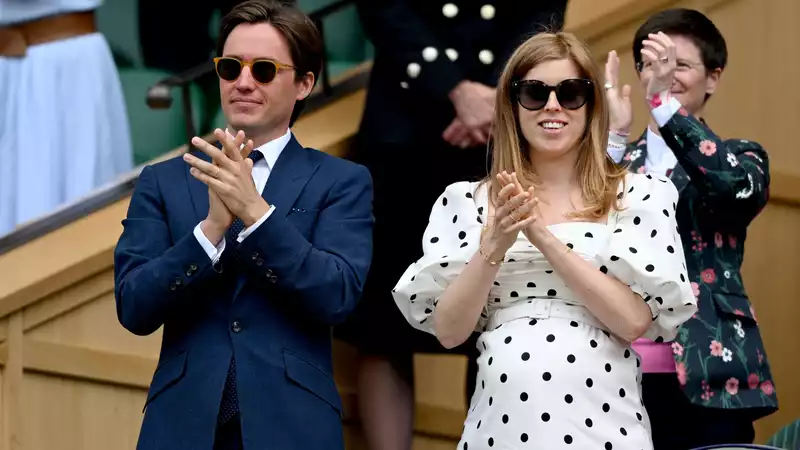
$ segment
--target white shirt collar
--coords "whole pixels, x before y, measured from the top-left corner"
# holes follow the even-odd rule
[[[290,129],[287,129],[285,134],[254,149],[259,151],[264,155],[263,159],[256,163],[255,165],[266,164],[268,169],[271,171],[281,153],[291,139],[291,133]],[[230,134],[226,127],[226,133]]]

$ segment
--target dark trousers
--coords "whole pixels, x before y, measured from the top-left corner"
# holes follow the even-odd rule
[[[755,434],[752,420],[745,411],[730,409],[707,408],[690,403],[682,391],[676,375],[667,373],[661,374],[645,373],[643,377],[642,386],[644,403],[650,419],[655,450],[687,450],[699,447],[721,444],[750,444],[754,442]]]
[[[213,450],[243,450],[240,420],[238,415],[237,415],[226,423],[217,426]]]

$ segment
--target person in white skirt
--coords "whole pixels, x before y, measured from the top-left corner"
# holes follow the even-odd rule
[[[0,3],[0,162],[0,236],[11,232],[14,228],[51,212],[60,206],[76,200],[132,168],[133,160],[128,119],[118,73],[106,40],[96,29],[94,12],[101,4],[102,0],[41,0],[33,2],[13,0]]]
[[[449,185],[432,209],[429,224],[423,236],[424,256],[406,269],[393,291],[396,303],[412,326],[436,335],[445,348],[460,344],[475,330],[483,332],[477,343],[480,353],[477,384],[457,449],[652,449],[650,423],[641,400],[639,359],[630,343],[641,336],[660,341],[672,341],[679,326],[696,312],[696,301],[687,279],[685,261],[674,215],[677,190],[667,178],[627,173],[607,156],[608,121],[607,104],[598,81],[599,72],[587,48],[570,33],[537,34],[519,47],[507,64],[498,86],[491,178],[480,182],[460,182]]]

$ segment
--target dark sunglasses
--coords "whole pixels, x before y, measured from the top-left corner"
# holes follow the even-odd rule
[[[261,84],[267,84],[274,80],[279,70],[288,69],[295,70],[294,66],[289,65],[266,59],[260,59],[252,61],[242,61],[236,58],[230,57],[217,57],[213,59],[215,66],[216,72],[221,79],[231,82],[237,80],[245,66],[250,67],[251,73],[254,80]]]
[[[524,108],[528,110],[534,111],[542,109],[548,102],[551,92],[555,92],[557,100],[562,107],[571,110],[575,110],[580,108],[586,104],[594,95],[593,84],[591,80],[585,79],[567,79],[562,81],[555,86],[551,86],[537,80],[525,80],[517,81],[512,83],[512,93],[514,97],[511,101],[515,100]]]

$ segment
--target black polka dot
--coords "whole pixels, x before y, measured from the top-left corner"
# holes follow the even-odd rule
[[[631,356],[631,353],[629,349],[625,349],[623,356],[627,359],[628,358]]]
[[[651,232],[651,238],[654,238],[657,234],[657,230],[655,229],[654,228]]]
[[[610,411],[610,405],[608,403],[604,403],[602,406],[602,410],[607,413]]]
[[[440,263],[440,266],[443,268],[445,268],[450,264],[446,262],[444,263]]]
[[[590,339],[590,346],[593,348],[597,348],[598,345],[596,341],[592,339],[591,341]]]
[[[537,285],[533,282],[528,282],[527,285],[528,288],[535,288],[536,286]]]
[[[566,245],[569,249],[573,249],[574,247],[572,243],[567,243]]]
[[[413,294],[410,296],[410,300],[413,301],[416,299],[417,295],[418,294]]]
[[[662,305],[663,303],[663,298],[661,297],[655,297],[655,300],[660,304],[658,305]]]
[[[613,448],[612,444],[610,442],[606,442],[605,445],[605,450],[612,450]]]
[[[641,220],[639,216],[635,216],[633,220],[634,225],[639,225],[641,222]]]
[[[463,446],[463,448],[464,450],[468,450],[468,444],[466,441]]]
[[[636,416],[639,421],[642,421],[643,420],[643,416],[638,412],[636,412]]]
[[[593,421],[589,418],[588,417],[585,421],[585,425],[588,427],[592,427],[593,425]]]
[[[464,231],[460,231],[458,235],[459,239],[464,240],[466,236],[466,232]]]
[[[490,397],[489,400],[489,405],[490,407],[493,403],[493,397]]]
[[[625,388],[620,388],[619,392],[619,396],[623,398],[625,397],[626,393],[624,389]]]
[[[605,366],[605,371],[610,373],[612,369],[610,363],[606,363]]]
[[[602,273],[607,274],[608,272],[608,268],[604,265],[602,265],[599,269]]]
[[[477,212],[478,210],[478,214],[482,215],[483,209],[482,205],[481,207],[478,207]]]
[[[634,191],[634,187],[632,186],[631,186],[628,191],[628,193],[632,193]]]
[[[500,379],[501,383],[505,383],[507,380],[507,376],[504,372],[502,375],[501,373]]]
[[[429,314],[432,313],[432,309],[428,308],[425,308],[425,314]]]
[[[482,225],[482,220],[480,216],[477,216],[476,218],[478,223],[481,223]]]
[[[544,381],[548,381],[552,378],[550,373],[548,372],[544,372],[542,376],[542,377]]]
[[[541,415],[541,417],[542,421],[547,422],[550,420],[550,414],[546,412]]]
[[[564,441],[566,444],[570,444],[574,441],[573,440],[572,436],[568,435],[565,435],[564,437]]]
[[[570,354],[567,357],[567,361],[570,363],[574,363],[576,359],[574,355]]]
[[[586,382],[586,386],[590,388],[593,386],[593,380],[591,378],[587,378],[585,384]]]
[[[687,281],[685,279],[685,277],[683,273],[681,273],[680,276],[681,281],[683,282]]]
[[[571,327],[578,327],[578,322],[575,321],[571,321],[570,324]]]
[[[552,334],[549,334],[546,338],[547,342],[554,342],[555,338],[556,337]]]
[[[524,402],[528,400],[528,394],[526,392],[522,392],[520,395],[520,400]]]
[[[512,337],[511,336],[507,336],[504,341],[505,344],[509,344],[512,340]]]
[[[593,234],[589,232],[586,232],[585,235],[586,238],[593,238]]]
[[[536,325],[538,321],[536,320],[538,319],[533,319],[529,322],[529,326],[530,324],[531,326]]]
[[[530,354],[528,352],[524,352],[523,354],[522,352],[521,359],[524,361],[528,361],[530,357]]]
[[[654,266],[652,264],[648,264],[645,268],[646,271],[649,272],[653,272],[654,270]]]
[[[491,448],[494,444],[494,440],[491,436],[488,440],[488,444]]]
[[[571,404],[573,402],[573,398],[572,395],[568,394],[566,395],[565,395],[564,399],[567,404]]]
[[[460,248],[463,248],[468,246],[468,243],[467,242],[463,242],[460,246]]]
[[[510,297],[517,298],[515,297],[519,297],[519,295],[517,291],[513,291],[510,293]]]
[[[624,427],[623,429],[621,426],[620,431],[620,432],[623,436],[627,436],[627,432]]]
[[[456,215],[454,215],[452,220],[452,224],[453,223],[455,224],[457,221],[458,216]]]
[[[488,361],[488,365],[492,365],[493,359],[493,357],[489,357]]]
[[[633,247],[629,247],[629,251],[634,254],[635,254],[639,251],[637,249]]]
[[[552,274],[553,272],[553,270],[545,270],[545,273],[548,274]]]
[[[669,217],[669,213],[668,210],[664,209],[663,208],[662,213],[667,217]]]
[[[611,261],[618,261],[619,259],[619,257],[615,255],[612,255],[610,258]]]
[[[528,441],[528,435],[526,433],[522,433],[520,437],[520,438],[523,443]]]
[[[446,206],[448,202],[447,198],[445,197],[443,197],[442,202],[443,206]]]
[[[479,429],[482,423],[482,422],[480,419],[477,425],[476,429]]]
[[[620,228],[618,228],[614,230],[614,233],[621,233],[622,231],[622,229]]]
[[[465,194],[466,198],[473,198],[473,197],[472,193],[468,192]]]
[[[505,413],[502,417],[502,421],[505,425],[506,424],[509,422],[509,416],[506,414]]]
[[[667,249],[668,253],[674,253],[674,249],[673,246],[669,245],[668,247],[667,245]]]
[[[557,295],[557,291],[553,289],[549,289],[547,293],[548,296],[553,297]]]

